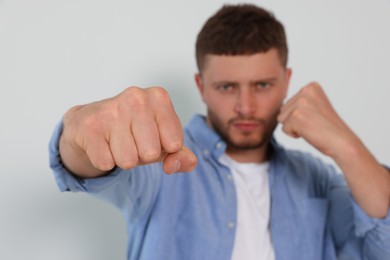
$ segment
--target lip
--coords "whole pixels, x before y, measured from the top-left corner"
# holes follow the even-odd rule
[[[258,122],[248,121],[238,121],[233,123],[233,126],[239,130],[245,132],[249,132],[253,131],[259,127],[259,123]]]

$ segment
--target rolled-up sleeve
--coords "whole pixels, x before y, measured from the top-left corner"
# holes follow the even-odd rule
[[[49,158],[50,166],[53,171],[56,182],[58,186],[61,191],[84,192],[96,192],[108,186],[115,181],[123,170],[117,167],[112,173],[108,175],[103,177],[86,179],[79,178],[67,170],[62,163],[59,152],[59,141],[62,131],[63,127],[62,120],[56,126],[53,134],[49,144]]]
[[[388,210],[386,217],[381,219],[368,216],[364,210],[358,205],[356,201],[352,200],[354,216],[355,236],[364,238],[364,244],[363,253],[367,259],[371,259],[384,260],[390,259],[390,210]]]
[[[109,174],[105,176],[96,178],[88,178],[84,179],[76,176],[67,170],[62,163],[59,152],[59,141],[63,127],[62,120],[55,128],[49,143],[49,163],[54,175],[55,180],[60,191],[85,192],[99,198],[112,204],[128,214],[138,216],[147,210],[154,200],[158,191],[162,172],[160,163],[137,167],[131,170],[124,170],[117,167]]]

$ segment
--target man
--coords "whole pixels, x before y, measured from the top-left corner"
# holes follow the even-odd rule
[[[389,215],[390,187],[390,176],[387,169],[381,166],[337,114],[318,83],[310,83],[283,105],[292,71],[287,66],[288,49],[283,25],[267,11],[252,5],[233,5],[223,7],[205,23],[197,38],[196,55],[199,72],[194,78],[207,108],[207,117],[196,115],[183,132],[178,118],[166,91],[158,87],[143,89],[132,87],[109,99],[71,108],[66,114],[53,136],[50,147],[51,165],[61,190],[84,191],[111,203],[120,209],[128,224],[128,259],[379,259],[390,259],[390,219]],[[300,137],[334,160],[343,172],[340,176],[333,168],[304,153],[283,149],[272,136],[278,121],[282,124],[284,132],[293,137]]]

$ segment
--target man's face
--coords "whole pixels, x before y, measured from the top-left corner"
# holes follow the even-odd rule
[[[226,55],[207,55],[204,68],[200,75],[196,75],[196,81],[203,100],[207,106],[208,112],[207,117],[207,121],[210,126],[220,134],[223,139],[227,142],[228,149],[235,150],[247,150],[260,148],[267,144],[271,137],[277,123],[277,117],[279,110],[286,95],[291,71],[282,66],[276,49],[272,49],[267,52],[250,55],[224,56]]]

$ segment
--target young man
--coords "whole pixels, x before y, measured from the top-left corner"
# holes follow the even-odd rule
[[[166,91],[158,87],[143,89],[132,87],[109,99],[71,108],[55,132],[50,145],[51,165],[61,191],[84,191],[111,203],[120,209],[128,224],[128,259],[368,259],[390,259],[390,219],[389,215],[390,177],[387,169],[380,165],[338,115],[317,83],[310,83],[283,105],[292,71],[287,66],[288,50],[283,26],[267,11],[252,5],[224,6],[206,22],[198,36],[196,47],[196,54],[199,71],[195,79],[203,100],[207,106],[207,117],[196,115],[183,132],[178,118]],[[307,154],[283,149],[272,136],[278,121],[283,125],[283,130],[292,137],[301,137],[323,153],[333,158],[343,172],[340,176],[333,169]]]

